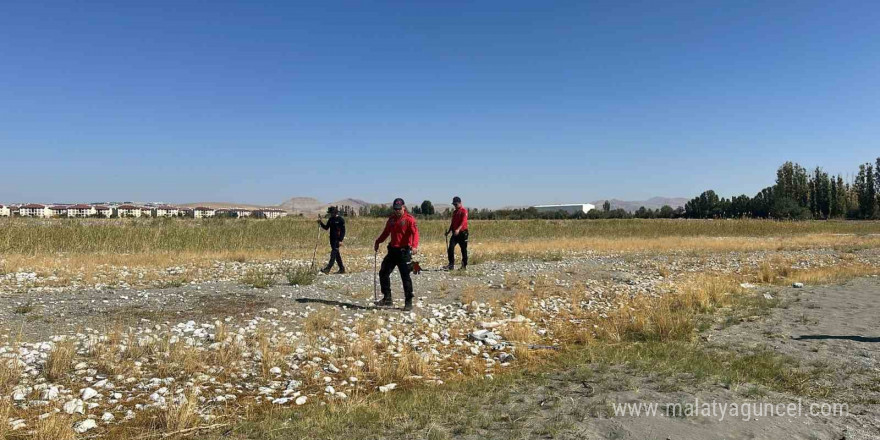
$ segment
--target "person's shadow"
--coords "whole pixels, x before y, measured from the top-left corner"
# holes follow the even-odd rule
[[[391,307],[367,306],[339,301],[322,299],[312,298],[298,298],[294,300],[299,303],[314,303],[337,307],[345,307],[357,310],[393,310],[397,308]]]
[[[876,343],[880,342],[880,337],[869,337],[850,335],[804,335],[793,338],[795,340],[849,340],[857,342],[861,342]]]

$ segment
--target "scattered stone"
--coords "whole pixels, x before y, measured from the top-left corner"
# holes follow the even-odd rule
[[[86,432],[97,427],[96,421],[92,419],[86,419],[75,424],[73,428],[75,432],[81,434]]]
[[[391,383],[378,387],[378,390],[383,393],[386,393],[390,391],[395,389],[397,385],[396,383]]]
[[[87,387],[81,391],[81,400],[86,401],[98,395],[98,392],[92,388],[91,387]]]

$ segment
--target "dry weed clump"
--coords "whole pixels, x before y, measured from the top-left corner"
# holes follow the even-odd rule
[[[703,275],[684,282],[678,287],[673,286],[671,291],[659,296],[647,296],[637,297],[608,314],[606,319],[599,320],[597,334],[612,341],[655,341],[664,342],[691,339],[695,334],[698,315],[709,313],[720,307],[727,306],[735,295],[742,290],[732,277]]]
[[[68,374],[72,366],[74,357],[76,353],[76,341],[69,339],[65,339],[55,344],[50,352],[46,361],[45,368],[45,373],[47,378],[52,381],[58,381]]]
[[[11,425],[7,422],[11,419],[12,409],[12,405],[8,401],[6,397],[6,393],[4,393],[2,399],[0,399],[0,440],[5,440],[9,437],[7,437],[11,431]]]
[[[242,277],[240,281],[244,284],[260,289],[264,289],[270,287],[275,284],[275,272],[271,270],[261,267],[250,268]]]
[[[198,425],[200,421],[200,417],[198,411],[198,397],[193,393],[188,394],[180,394],[161,411],[159,417],[159,423],[161,431],[170,433],[179,432],[192,428]]]
[[[311,313],[303,320],[303,331],[306,335],[315,336],[323,332],[331,329],[335,321],[339,319],[340,313],[336,308],[323,308],[322,309]]]
[[[59,414],[54,414],[42,419],[38,419],[30,438],[34,440],[73,440],[77,437],[75,432],[72,427],[73,423],[71,419],[65,415]]]
[[[281,269],[289,285],[309,285],[313,284],[317,277],[317,273],[308,267],[303,265],[299,265],[287,264]]]

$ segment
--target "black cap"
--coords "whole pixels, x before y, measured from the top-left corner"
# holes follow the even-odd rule
[[[393,209],[401,209],[405,204],[404,200],[401,198],[395,198],[393,202]]]
[[[458,196],[454,196],[452,200],[452,203],[461,203],[461,198]]]
[[[334,214],[338,213],[338,208],[335,206],[331,206],[327,208],[327,212],[330,214]]]

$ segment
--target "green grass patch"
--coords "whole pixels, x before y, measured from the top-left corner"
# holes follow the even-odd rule
[[[258,268],[252,268],[247,271],[241,279],[242,283],[256,288],[263,289],[267,288],[275,284],[275,272],[262,268],[256,267]]]
[[[317,277],[316,272],[305,266],[295,265],[290,264],[282,268],[282,271],[289,285],[309,285],[313,284]]]

